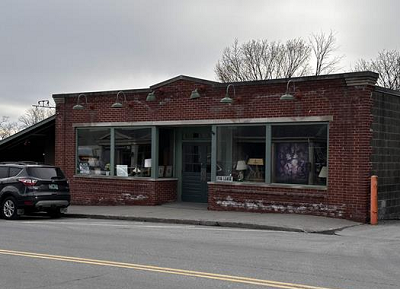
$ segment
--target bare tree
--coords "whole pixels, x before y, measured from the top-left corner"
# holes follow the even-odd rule
[[[309,39],[311,48],[316,61],[315,71],[315,75],[328,74],[337,71],[337,66],[343,57],[343,56],[334,55],[338,48],[336,44],[336,39],[335,34],[331,31],[328,36],[323,32],[316,34],[313,33]]]
[[[21,124],[21,128],[25,128],[26,127],[31,126],[51,116],[55,113],[54,109],[50,108],[46,108],[34,107],[27,110],[26,110],[25,114],[20,117],[18,119]]]
[[[388,50],[384,50],[380,52],[376,58],[369,61],[362,59],[358,60],[353,70],[356,71],[361,71],[370,70],[379,73],[379,77],[377,83],[380,86],[391,89],[396,90],[400,90],[400,52],[396,50],[386,51]]]
[[[219,80],[223,82],[228,82],[271,79],[274,78],[298,76],[304,76],[308,71],[308,61],[310,54],[310,48],[305,41],[299,38],[299,39],[288,40],[285,44],[278,42],[269,42],[266,40],[252,40],[242,44],[236,39],[233,45],[224,49],[221,60],[219,60],[215,68],[215,72]]]
[[[284,46],[282,55],[284,60],[281,63],[278,77],[290,78],[294,76],[303,76],[308,74],[309,70],[309,65],[308,61],[310,56],[310,48],[306,42],[300,38],[288,40]]]
[[[243,81],[247,79],[243,70],[243,61],[242,52],[237,39],[235,39],[234,44],[230,47],[225,48],[223,52],[223,56],[221,60],[219,60],[216,66],[215,70],[220,80],[224,82]]]
[[[15,122],[11,122],[8,116],[2,116],[2,118],[0,120],[0,140],[2,140],[14,134],[19,131],[18,124]]]

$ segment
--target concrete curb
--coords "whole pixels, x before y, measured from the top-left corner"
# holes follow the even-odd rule
[[[328,230],[315,231],[308,231],[296,228],[292,228],[276,226],[265,225],[246,223],[235,222],[231,222],[223,221],[224,222],[202,220],[178,219],[145,217],[125,216],[106,215],[86,214],[66,214],[65,217],[70,218],[77,218],[100,219],[107,219],[122,220],[142,222],[166,223],[173,224],[183,224],[190,225],[211,226],[220,227],[241,228],[250,229],[265,230],[276,231],[293,232],[312,233],[327,234],[331,235],[345,228],[341,228]]]

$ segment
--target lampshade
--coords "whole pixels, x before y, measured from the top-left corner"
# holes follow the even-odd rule
[[[320,177],[318,178],[327,178],[328,171],[326,166],[323,166],[321,169],[321,170],[318,176]]]
[[[191,99],[199,98],[200,96],[200,94],[196,88],[195,90],[193,90],[190,96],[190,100]]]
[[[112,104],[111,108],[122,108],[123,107],[122,103],[118,102],[114,102],[116,103]]]
[[[233,102],[232,98],[231,98],[227,95],[219,101],[222,103],[226,103],[231,104]]]
[[[147,101],[156,101],[156,97],[154,91],[152,92],[150,92],[147,97],[146,100]]]
[[[280,100],[294,100],[295,98],[292,94],[287,93],[283,94],[280,98]]]
[[[72,107],[74,108],[71,109],[76,110],[83,110],[84,108],[82,105],[78,104]]]
[[[151,159],[145,159],[144,166],[146,168],[151,168]]]
[[[261,165],[259,166],[264,165],[263,160],[262,158],[250,158],[247,163],[249,165],[257,165],[255,166]]]
[[[246,162],[244,160],[240,160],[237,162],[236,169],[236,170],[240,171],[241,170],[246,170],[247,168]]]

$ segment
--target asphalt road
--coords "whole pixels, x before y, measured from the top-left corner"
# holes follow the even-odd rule
[[[61,288],[65,289],[82,288],[110,289],[129,288],[153,289],[162,288],[254,288],[351,289],[400,288],[400,222],[381,227],[362,226],[345,230],[336,235],[326,235],[179,225],[170,225],[108,220],[70,219],[25,218],[17,221],[0,221],[0,289]]]

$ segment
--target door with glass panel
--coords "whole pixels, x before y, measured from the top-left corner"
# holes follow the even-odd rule
[[[211,180],[211,144],[199,142],[197,143],[184,143],[182,153],[182,201],[207,203],[208,199],[208,191],[207,182]]]

